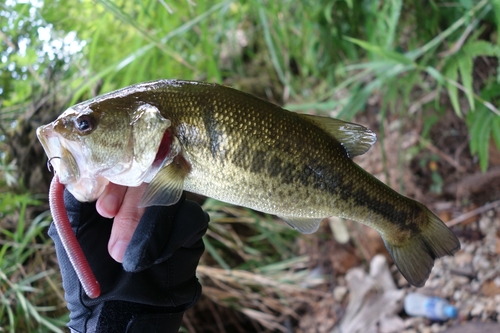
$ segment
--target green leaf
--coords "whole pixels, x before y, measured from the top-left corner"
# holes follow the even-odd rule
[[[290,88],[292,95],[294,94],[292,87],[291,87],[288,79],[285,75],[281,65],[283,61],[282,56],[278,51],[276,47],[271,33],[271,29],[269,25],[267,17],[263,8],[265,6],[259,6],[259,17],[262,27],[264,35],[264,39],[269,52],[270,57],[275,70],[282,84],[286,87]]]
[[[499,148],[500,146],[500,117],[492,112],[482,104],[480,104],[475,112],[469,112],[467,115],[467,124],[469,128],[470,138],[470,150],[472,154],[477,154],[481,171],[485,172],[488,166],[490,139],[491,135]],[[483,90],[481,97],[487,99],[494,100],[498,95],[498,85],[495,84]]]
[[[499,27],[500,25],[500,0],[494,0],[492,1],[491,1],[493,8],[494,15],[496,23],[496,26]],[[496,43],[499,44],[500,44],[500,34],[497,33],[497,39]]]
[[[496,116],[492,123],[492,128],[491,126],[493,137],[498,150],[499,149],[500,151],[500,117],[498,116]]]
[[[463,8],[468,9],[472,8],[473,4],[473,1],[471,0],[459,0],[459,2],[462,6]]]
[[[474,154],[478,152],[481,144],[484,144],[480,140],[480,132],[487,130],[484,126],[488,126],[487,123],[488,117],[490,113],[486,108],[480,107],[475,112],[471,112],[467,114],[467,122],[469,126],[469,131],[471,138],[470,145],[471,153]]]
[[[444,76],[448,79],[445,85],[448,91],[448,93],[451,103],[456,114],[461,117],[462,115],[458,98],[458,90],[457,86],[451,83],[450,81],[457,83],[458,71],[457,73],[458,67],[458,63],[452,60],[448,64],[444,71]]]
[[[406,65],[414,65],[413,61],[402,54],[394,51],[384,49],[377,45],[372,44],[355,38],[347,37],[343,38],[353,43],[358,45],[367,51],[375,54],[385,59],[390,59],[398,63]]]
[[[471,110],[474,111],[475,109],[474,98],[473,87],[472,83],[473,83],[473,59],[465,55],[458,58],[457,63],[458,67],[461,77],[462,83],[465,89],[465,94],[468,100]]]
[[[462,49],[463,53],[464,53],[470,57],[473,58],[480,56],[491,56],[500,57],[500,45],[495,45],[489,42],[482,40],[476,40],[467,43]]]
[[[441,85],[445,84],[445,80],[442,74],[437,70],[434,67],[428,66],[426,68],[425,66],[425,71],[430,75]]]
[[[480,167],[482,172],[486,171],[488,166],[489,154],[488,155],[489,144],[491,133],[491,122],[493,115],[491,112],[487,111],[487,116],[484,122],[480,128],[478,135],[478,143],[477,141],[478,149],[478,154]]]
[[[206,249],[223,269],[230,271],[231,269],[229,265],[219,254],[216,249],[208,238],[208,236],[204,236],[203,239],[204,244]]]
[[[386,36],[385,47],[386,49],[390,47],[394,44],[394,41],[397,37],[398,25],[401,14],[401,12],[403,5],[403,1],[401,0],[391,1],[386,2],[386,6],[390,9],[387,21],[388,29]]]
[[[360,110],[364,109],[366,102],[370,96],[376,85],[375,86],[374,82],[378,82],[377,80],[364,87],[359,89],[352,94],[347,104],[341,111],[338,116],[339,118],[349,120],[353,118]]]
[[[36,52],[36,50],[32,48],[28,48],[27,47],[26,52],[22,57],[19,53],[13,55],[12,58],[12,62],[16,63],[18,67],[29,66],[30,66],[36,63],[38,58]]]

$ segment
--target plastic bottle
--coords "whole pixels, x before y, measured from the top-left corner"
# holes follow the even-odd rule
[[[441,298],[437,297],[431,297],[416,293],[411,293],[406,296],[404,303],[404,308],[406,313],[411,316],[422,316],[428,318],[432,320],[441,321],[447,320],[451,318],[456,318],[458,313],[457,308],[451,305],[445,300]]]

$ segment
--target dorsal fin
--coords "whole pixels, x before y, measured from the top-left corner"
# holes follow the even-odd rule
[[[297,114],[301,117],[311,122],[329,134],[342,144],[351,158],[355,156],[361,155],[368,151],[377,139],[376,134],[362,125],[352,123],[333,118],[312,115],[304,114]]]

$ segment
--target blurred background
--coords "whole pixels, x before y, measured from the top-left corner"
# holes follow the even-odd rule
[[[448,332],[465,327],[480,332],[500,321],[500,223],[498,218],[500,193],[500,75],[498,71],[500,0],[254,0],[242,1],[154,0],[134,1],[2,0],[0,10],[0,332],[64,332],[67,315],[55,253],[46,231],[51,220],[46,194],[52,174],[46,169],[46,158],[34,134],[37,127],[53,120],[67,107],[100,94],[140,82],[164,78],[175,78],[221,83],[248,92],[293,111],[330,116],[360,123],[378,133],[378,144],[355,161],[396,190],[424,203],[444,220],[461,239],[463,249],[454,256],[437,261],[431,277],[420,293],[442,297],[458,308],[458,318],[442,322],[408,315],[402,307],[404,296],[413,290],[392,264],[376,231],[352,222],[331,217],[314,235],[301,235],[276,218],[209,199],[201,201],[213,219],[205,239],[206,251],[197,273],[203,285],[203,297],[185,316],[182,330],[189,332]]]

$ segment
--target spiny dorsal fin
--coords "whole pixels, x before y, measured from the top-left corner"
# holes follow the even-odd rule
[[[311,234],[315,232],[319,229],[320,223],[322,219],[320,218],[304,218],[290,217],[286,217],[280,216],[280,218],[284,220],[284,221],[295,229],[304,234]]]
[[[158,206],[169,206],[175,204],[181,197],[184,186],[184,180],[190,171],[190,165],[184,158],[182,155],[177,155],[171,163],[161,168],[152,180],[146,189],[146,191],[141,200],[139,207]]]
[[[351,157],[361,155],[368,151],[377,139],[375,133],[363,126],[333,118],[302,114],[298,115],[313,123],[339,141],[346,150],[350,158]]]

